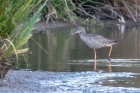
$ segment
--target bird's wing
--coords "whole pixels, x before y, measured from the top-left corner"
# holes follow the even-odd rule
[[[115,41],[113,40],[108,39],[100,35],[96,34],[89,34],[91,38],[100,43],[104,44],[108,44],[115,43]]]

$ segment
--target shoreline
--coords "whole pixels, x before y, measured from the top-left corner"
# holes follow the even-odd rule
[[[116,73],[118,72],[110,73],[104,73],[91,71],[81,72],[60,72],[42,71],[24,71],[20,70],[16,71],[14,70],[10,70],[6,76],[5,79],[1,80],[0,89],[1,90],[0,93],[8,92],[12,93],[14,92],[18,93],[23,92],[27,93],[31,92],[50,93],[72,93],[79,92],[77,93],[86,92],[90,93],[99,92],[105,92],[103,91],[110,92],[140,92],[140,90],[139,88],[125,87],[119,87],[107,86],[103,86],[102,83],[97,83],[99,80],[100,82],[103,80],[110,77],[114,78],[117,77],[124,77],[129,78],[127,77],[132,77],[133,74],[128,72]]]

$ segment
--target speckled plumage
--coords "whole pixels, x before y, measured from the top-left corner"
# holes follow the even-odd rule
[[[85,29],[83,27],[79,26],[79,28],[78,26],[75,33],[79,33],[79,35],[82,41],[91,48],[96,49],[100,48],[105,47],[111,46],[118,43],[117,41],[108,39],[100,35],[96,34],[87,34],[85,33]]]
[[[98,49],[104,47],[110,47],[110,50],[108,56],[108,60],[111,60],[110,56],[111,54],[112,49],[112,45],[116,44],[119,42],[117,41],[108,39],[100,35],[96,34],[87,34],[85,33],[85,29],[83,27],[79,26],[74,30],[76,31],[65,39],[67,39],[68,38],[74,34],[79,33],[79,35],[82,41],[88,46],[93,49],[94,49],[94,55],[95,53],[94,57],[95,59],[94,66],[94,70],[96,70],[96,49]]]
[[[91,48],[96,49],[104,47],[107,47],[117,43],[117,41],[108,39],[100,35],[96,34],[87,34],[81,33],[83,34],[79,34],[82,41]]]

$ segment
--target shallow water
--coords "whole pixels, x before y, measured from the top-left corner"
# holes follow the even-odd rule
[[[89,71],[75,72],[62,72],[34,71],[10,71],[7,75],[5,79],[5,81],[0,82],[0,93],[16,93],[21,93],[21,91],[27,93],[32,93],[36,92],[43,93],[139,93],[140,91],[140,89],[135,87],[135,83],[133,79],[137,78],[135,76],[136,74],[128,72],[118,72],[106,73]]]
[[[109,48],[104,48],[98,49],[96,50],[97,54],[97,68],[95,73],[94,70],[94,51],[84,44],[80,39],[78,34],[74,35],[70,38],[66,40],[65,39],[66,37],[74,32],[75,27],[63,27],[50,29],[46,29],[38,33],[33,33],[33,37],[32,38],[38,42],[48,53],[47,55],[33,40],[29,40],[29,42],[24,46],[30,48],[30,52],[26,53],[25,56],[26,60],[30,63],[30,67],[27,67],[23,57],[21,55],[19,58],[19,65],[17,69],[24,70],[29,70],[34,71],[39,70],[55,72],[59,72],[78,73],[83,76],[80,77],[79,81],[66,81],[67,83],[61,83],[65,81],[61,80],[58,83],[43,81],[43,84],[53,85],[54,86],[58,84],[62,89],[66,89],[65,84],[70,87],[80,86],[85,88],[89,85],[88,84],[93,85],[97,85],[99,89],[103,92],[107,87],[111,92],[114,88],[112,87],[119,87],[117,91],[119,91],[119,88],[123,89],[124,88],[130,88],[131,91],[131,89],[140,88],[140,50],[139,51],[140,45],[140,27],[132,27],[134,26],[128,27],[124,27],[124,25],[117,24],[115,25],[107,25],[106,23],[105,27],[102,25],[83,26],[86,30],[86,33],[94,33],[102,35],[107,38],[111,39],[118,40],[119,43],[113,46],[113,50],[111,56],[112,59],[110,63],[107,59],[109,50]],[[89,71],[94,74],[96,74],[97,78],[95,79],[92,75],[88,77],[81,74],[84,73],[88,73]],[[103,86],[105,87],[102,91],[98,86]],[[93,77],[95,81],[99,77],[99,80],[92,82]],[[103,78],[101,78],[97,75],[101,75],[102,73]],[[112,77],[106,77],[106,73],[110,76]],[[108,69],[112,68],[112,70],[111,71]],[[84,86],[84,84],[87,84],[87,86]],[[74,77],[77,78],[75,75],[74,73]],[[81,85],[78,83],[82,83]],[[91,87],[89,87],[89,91]],[[71,83],[71,85],[68,84]],[[99,92],[101,91],[96,91]]]

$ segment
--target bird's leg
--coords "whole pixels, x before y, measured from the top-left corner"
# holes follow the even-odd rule
[[[109,72],[112,72],[112,67],[110,66],[111,64],[110,65],[111,58],[110,57],[112,50],[112,46],[108,46],[110,47],[110,50],[108,56],[109,63],[108,68],[109,68]]]
[[[108,65],[109,72],[112,72],[112,69],[110,61]]]
[[[112,46],[110,46],[110,50],[108,56],[108,60],[110,61],[111,60],[110,56],[112,51]]]
[[[96,50],[94,48],[94,71],[96,71]]]

